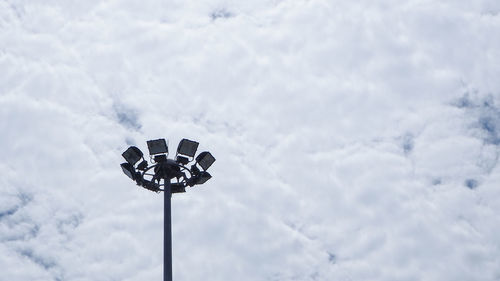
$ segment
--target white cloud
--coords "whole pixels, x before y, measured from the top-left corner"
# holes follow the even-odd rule
[[[498,16],[500,9],[496,1],[364,1],[355,3],[336,1],[263,1],[244,3],[225,1],[182,2],[183,1],[85,1],[5,1],[0,3],[0,124],[2,153],[0,157],[0,265],[7,280],[160,280],[162,273],[162,196],[138,188],[120,172],[121,152],[130,144],[146,149],[145,140],[166,137],[172,148],[184,137],[200,141],[200,150],[210,150],[218,160],[210,170],[214,177],[206,184],[173,197],[174,280],[495,280],[499,278],[498,206],[500,107]]]

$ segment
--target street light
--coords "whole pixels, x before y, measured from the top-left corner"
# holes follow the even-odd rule
[[[182,164],[185,165],[192,161],[198,147],[199,143],[197,142],[186,139],[182,139],[179,144],[177,149],[176,160],[177,161]]]
[[[202,152],[194,159],[199,143],[188,139],[182,139],[178,146],[175,159],[168,159],[168,147],[165,139],[149,140],[147,144],[151,159],[151,165],[144,159],[143,154],[137,147],[133,146],[129,147],[122,155],[127,162],[120,165],[124,173],[138,185],[146,189],[158,193],[164,191],[164,281],[172,281],[172,261],[171,226],[171,197],[172,193],[182,193],[186,192],[186,187],[203,184],[212,177],[206,170],[215,162],[215,158],[208,152]],[[192,160],[196,160],[194,164],[189,168],[186,167]],[[143,160],[135,167],[136,163],[143,158]],[[197,164],[204,170],[202,171],[196,166]],[[177,181],[172,183],[173,178]]]

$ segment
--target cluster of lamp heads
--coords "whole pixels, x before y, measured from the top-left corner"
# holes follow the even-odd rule
[[[174,159],[168,159],[168,147],[165,139],[147,140],[148,149],[152,166],[144,159],[144,155],[140,149],[135,146],[130,146],[122,155],[127,162],[121,164],[121,168],[125,174],[139,185],[149,190],[156,192],[165,191],[160,188],[160,179],[167,180],[176,179],[178,181],[170,184],[172,193],[178,193],[185,192],[185,188],[188,186],[200,185],[208,181],[212,176],[206,171],[216,160],[209,151],[200,152],[196,158],[194,157],[198,148],[199,142],[186,139],[182,139],[179,144]],[[153,169],[154,173],[152,180],[147,180],[143,177],[149,169]],[[187,165],[194,160],[195,162],[188,169]]]

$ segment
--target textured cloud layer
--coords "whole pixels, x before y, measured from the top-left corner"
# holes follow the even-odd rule
[[[173,148],[184,137],[200,141],[200,150],[209,150],[218,158],[210,173],[215,177],[205,185],[173,198],[174,280],[500,280],[500,228],[500,169],[497,164],[500,151],[500,36],[500,5],[495,1],[299,1],[254,1],[248,4],[228,1],[146,1],[0,1],[0,143],[4,150],[0,155],[0,266],[5,280],[154,280],[162,277],[162,196],[138,188],[120,172],[121,152],[130,144],[145,149],[145,140],[166,137]]]

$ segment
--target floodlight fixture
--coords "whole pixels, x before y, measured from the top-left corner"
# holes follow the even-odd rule
[[[179,144],[177,149],[177,153],[180,154],[190,157],[194,157],[195,154],[199,144],[198,142],[186,139],[182,139]]]
[[[150,190],[151,191],[158,192],[160,191],[159,184],[152,180],[152,181],[147,180],[143,180],[142,182],[142,186],[146,189]]]
[[[123,163],[122,162],[121,167],[123,171],[130,179],[135,180],[136,178],[136,172],[133,166],[129,163]]]
[[[196,158],[196,162],[204,169],[202,170],[207,170],[215,161],[216,159],[212,156],[210,152],[205,151],[205,152],[200,153]]]
[[[186,192],[185,187],[185,185],[181,183],[172,183],[171,186],[171,193],[182,193]]]
[[[132,165],[135,165],[142,157],[143,159],[143,154],[141,150],[138,148],[134,146],[130,146],[126,151],[122,153],[122,155],[125,159],[126,161]]]
[[[165,139],[159,139],[155,140],[151,140],[147,141],[147,145],[149,150],[150,155],[152,155],[168,153],[168,148]]]
[[[195,182],[193,183],[200,185],[198,184],[202,184],[209,180],[212,176],[207,172],[203,171],[197,176]]]

